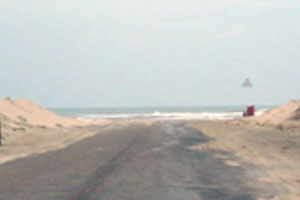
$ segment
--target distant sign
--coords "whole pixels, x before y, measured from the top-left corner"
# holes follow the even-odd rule
[[[250,80],[247,78],[242,85],[242,87],[253,87],[253,86]]]

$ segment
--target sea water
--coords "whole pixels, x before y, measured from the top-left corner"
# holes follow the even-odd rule
[[[243,117],[243,111],[246,109],[245,106],[200,106],[196,107],[138,107],[106,108],[56,108],[50,109],[56,113],[64,116],[87,120],[116,120],[141,119],[153,119],[176,120],[219,120],[239,118]],[[256,115],[258,115],[275,106],[256,106]]]

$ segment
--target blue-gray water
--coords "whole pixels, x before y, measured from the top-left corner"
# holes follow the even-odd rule
[[[197,107],[134,107],[112,108],[56,108],[50,109],[58,114],[65,116],[76,118],[87,119],[95,119],[99,120],[106,119],[115,119],[113,120],[122,119],[228,119],[237,118],[241,117],[244,110],[246,109],[245,106],[202,106]],[[264,111],[275,106],[256,106],[257,114],[261,114]]]

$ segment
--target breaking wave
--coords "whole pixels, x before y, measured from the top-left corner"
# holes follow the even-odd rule
[[[96,114],[98,113],[92,114],[83,114],[79,116],[78,117],[78,118],[88,120],[110,120],[131,119],[153,119],[174,120],[223,120],[230,119],[241,118],[243,114],[242,112],[163,112],[155,111],[157,112],[147,113],[114,113]],[[263,110],[258,110],[255,115],[260,115],[265,111]]]

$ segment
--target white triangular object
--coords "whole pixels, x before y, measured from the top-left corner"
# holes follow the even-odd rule
[[[253,86],[250,80],[247,78],[242,85],[242,87],[252,87]]]

